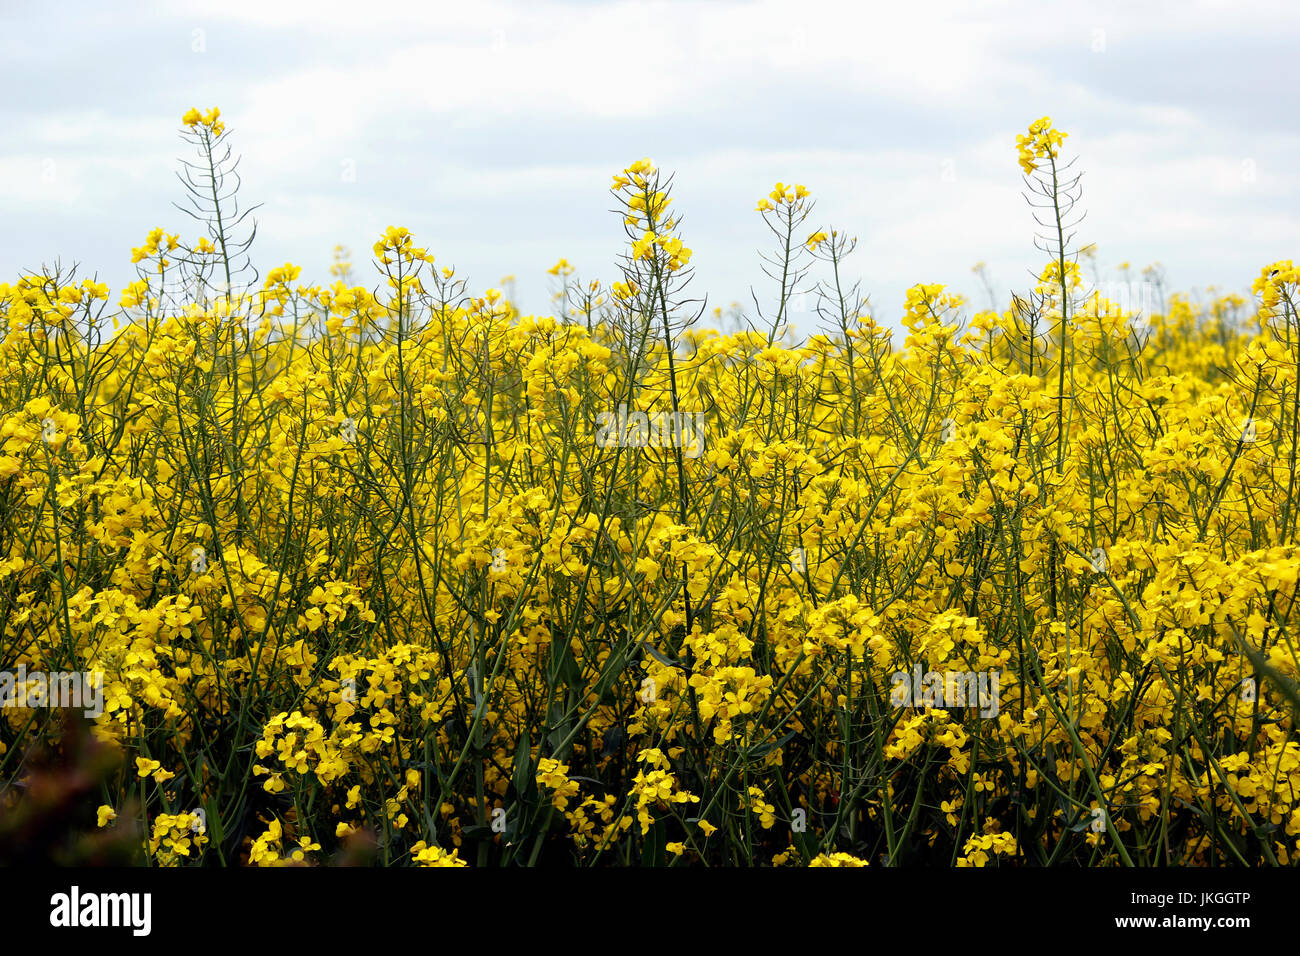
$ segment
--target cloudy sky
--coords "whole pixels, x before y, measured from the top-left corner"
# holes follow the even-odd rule
[[[1031,119],[1052,115],[1085,173],[1081,242],[1096,242],[1102,266],[1162,264],[1173,288],[1245,290],[1263,264],[1300,254],[1300,125],[1295,115],[1300,8],[1293,0],[1033,3],[1013,2],[677,2],[194,0],[121,2],[1,0],[0,27],[0,282],[60,258],[119,287],[134,276],[128,253],[153,226],[196,232],[176,208],[179,116],[190,107],[220,105],[243,161],[245,200],[261,203],[255,260],[263,269],[289,260],[325,280],[334,243],[349,245],[369,282],[369,247],[387,224],[403,225],[480,292],[513,273],[521,309],[549,313],[547,268],[564,255],[588,278],[612,279],[622,233],[608,191],[611,174],[644,155],[676,174],[675,195],[701,290],[713,305],[773,296],[756,257],[770,240],[753,206],[776,180],[807,184],[818,202],[814,220],[861,238],[849,271],[862,279],[877,318],[896,322],[907,286],[939,281],[986,304],[970,266],[983,259],[1000,294],[1026,287],[1028,270],[1039,265],[1013,143]]]

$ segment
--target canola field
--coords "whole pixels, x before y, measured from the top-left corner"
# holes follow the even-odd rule
[[[53,270],[0,285],[0,697],[0,858],[186,866],[1035,866],[1291,865],[1300,853],[1300,756],[1295,598],[1300,577],[1300,273],[1289,260],[1261,264],[1252,295],[1181,296],[1146,278],[1100,283],[1093,248],[1071,241],[1082,184],[1050,119],[1035,121],[1006,154],[1024,173],[1042,265],[1038,283],[984,312],[937,284],[913,287],[903,316],[873,316],[850,275],[853,238],[823,221],[808,187],[779,183],[756,204],[774,240],[756,279],[764,315],[722,314],[691,298],[691,257],[666,172],[640,159],[611,182],[628,243],[608,282],[586,280],[563,259],[554,267],[555,315],[522,315],[501,291],[478,292],[401,227],[387,229],[364,269],[338,257],[328,283],[308,284],[295,264],[254,272],[251,221],[234,186],[231,133],[215,108],[183,117],[193,218],[182,233],[156,229],[132,255],[140,278],[122,290]],[[786,329],[794,300],[814,303],[821,331],[798,340]],[[86,707],[53,707],[58,675],[83,675]]]

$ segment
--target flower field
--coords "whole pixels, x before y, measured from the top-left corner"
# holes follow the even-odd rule
[[[1261,265],[1251,298],[1168,295],[1152,275],[1122,287],[1156,291],[1139,304],[1089,273],[1092,248],[1071,242],[1082,184],[1050,119],[1035,121],[1016,145],[1043,263],[1037,284],[984,312],[936,284],[911,289],[898,335],[846,278],[854,240],[822,219],[809,188],[780,183],[756,205],[773,238],[756,291],[763,315],[722,314],[691,298],[692,258],[665,173],[644,159],[613,176],[612,191],[627,241],[612,282],[585,280],[563,259],[554,267],[555,316],[524,315],[497,289],[479,293],[401,227],[386,230],[364,271],[338,256],[329,283],[307,285],[291,263],[256,274],[251,222],[235,189],[231,135],[217,109],[184,115],[192,239],[158,228],[132,253],[140,278],[123,290],[55,270],[0,284],[0,671],[97,675],[103,704],[93,716],[9,698],[0,713],[0,856],[16,857],[55,819],[65,859],[119,858],[148,865],[687,866],[1037,866],[1292,865],[1300,854],[1300,757],[1296,595],[1300,580],[1300,273],[1289,260]],[[794,301],[812,302],[821,331],[796,341],[788,328]]]

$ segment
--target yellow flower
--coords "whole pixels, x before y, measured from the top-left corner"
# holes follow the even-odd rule
[[[423,867],[464,867],[469,865],[458,857],[458,850],[447,851],[439,847],[430,847],[422,840],[412,846],[412,859],[419,865]]]
[[[1029,125],[1028,134],[1022,134],[1017,137],[1017,145],[1020,165],[1026,174],[1033,172],[1037,167],[1036,159],[1048,158],[1054,159],[1059,156],[1059,150],[1063,140],[1068,134],[1059,131],[1052,127],[1050,117],[1045,116]]]
[[[828,854],[820,854],[809,863],[809,867],[865,867],[869,865],[867,861],[842,852]]]
[[[224,125],[220,120],[220,111],[218,107],[214,107],[205,113],[195,108],[191,108],[182,117],[182,123],[189,127],[205,127],[213,137],[219,136],[225,129]]]

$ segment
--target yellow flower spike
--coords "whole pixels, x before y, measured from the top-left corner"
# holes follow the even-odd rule
[[[191,108],[182,117],[182,122],[185,126],[193,128],[202,127],[209,131],[213,137],[219,136],[226,128],[220,120],[220,110],[216,106],[206,112],[202,112],[196,108]]]
[[[1059,150],[1063,140],[1068,134],[1059,131],[1052,127],[1050,117],[1045,116],[1029,125],[1028,134],[1021,134],[1017,136],[1018,159],[1022,169],[1027,175],[1039,167],[1036,160],[1047,158],[1056,159],[1059,155]]]

